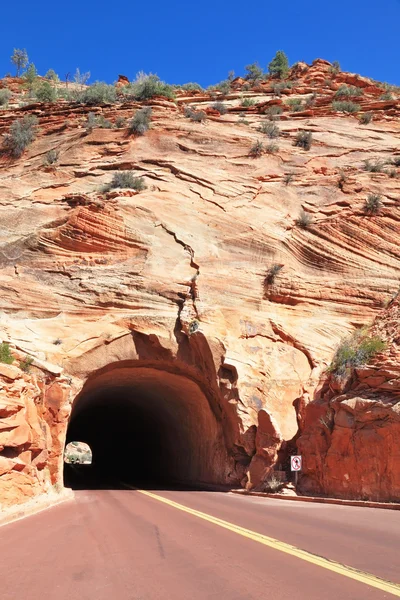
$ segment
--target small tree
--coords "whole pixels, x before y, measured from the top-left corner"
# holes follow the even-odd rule
[[[27,68],[23,76],[26,81],[30,87],[31,87],[37,78],[38,74],[35,66],[34,63],[30,63]]]
[[[44,81],[36,88],[35,93],[36,98],[41,102],[54,102],[57,98],[57,92],[55,88],[51,85],[49,81]]]
[[[6,88],[4,89],[0,89],[0,106],[4,106],[7,105],[11,97],[11,92]]]
[[[250,81],[252,82],[256,82],[257,80],[262,79],[263,75],[264,75],[263,70],[259,65],[258,63],[253,63],[251,64],[245,66],[246,73],[247,71],[245,78]]]
[[[276,54],[272,61],[269,63],[268,67],[269,73],[273,76],[277,76],[282,79],[286,77],[288,73],[289,69],[288,59],[286,55],[283,51],[279,50]]]
[[[151,107],[144,107],[136,111],[133,117],[129,123],[129,133],[137,135],[143,135],[149,129],[150,125],[150,120],[152,111]]]
[[[0,362],[3,363],[7,364],[11,364],[14,362],[14,358],[10,350],[9,343],[7,342],[2,342],[0,345]]]
[[[77,68],[75,73],[74,78],[75,83],[81,86],[82,86],[86,85],[91,75],[90,71],[83,73],[81,73],[79,68]]]
[[[53,69],[49,69],[45,75],[45,78],[49,80],[53,81],[57,83],[60,81],[59,77]]]
[[[5,135],[3,142],[3,151],[13,157],[19,158],[26,148],[28,146],[32,143],[36,136],[38,120],[36,116],[32,115],[25,115],[22,119],[18,119],[11,124],[8,134]]]
[[[15,65],[16,69],[16,76],[19,77],[21,72],[21,70],[25,69],[28,64],[29,60],[28,58],[27,51],[24,49],[14,49],[14,51],[11,57],[11,62]]]

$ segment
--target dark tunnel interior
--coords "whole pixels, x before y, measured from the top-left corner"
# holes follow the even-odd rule
[[[64,465],[64,484],[74,489],[97,488],[118,488],[127,486],[164,488],[181,486],[194,487],[203,483],[224,483],[226,478],[227,457],[221,425],[216,418],[207,398],[198,385],[186,376],[146,367],[122,367],[118,365],[90,379],[74,401],[65,443],[77,440],[88,443],[92,451],[92,465]]]

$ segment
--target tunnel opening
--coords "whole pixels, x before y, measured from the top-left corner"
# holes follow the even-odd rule
[[[73,489],[134,487],[175,488],[180,486],[191,487],[200,487],[206,484],[225,484],[227,479],[228,459],[221,418],[218,411],[198,382],[182,374],[152,367],[117,363],[109,366],[88,379],[73,405],[66,438],[66,444],[78,439],[88,444],[92,452],[92,464],[78,467],[64,462],[64,485]]]

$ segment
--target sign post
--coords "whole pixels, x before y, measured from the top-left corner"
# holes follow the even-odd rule
[[[292,456],[291,457],[291,471],[296,473],[295,474],[295,485],[297,489],[298,477],[298,472],[302,470],[302,456],[300,455],[294,455]]]

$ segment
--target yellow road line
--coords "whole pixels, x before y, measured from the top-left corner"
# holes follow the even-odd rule
[[[400,585],[380,578],[366,572],[361,571],[346,565],[324,558],[275,539],[248,529],[239,526],[188,507],[148,491],[142,490],[136,490],[140,493],[150,497],[158,501],[207,521],[264,545],[336,573],[378,589],[398,597],[400,597]]]

